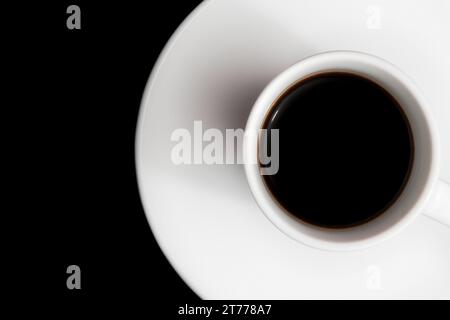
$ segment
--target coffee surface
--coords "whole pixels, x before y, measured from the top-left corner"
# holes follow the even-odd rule
[[[342,72],[331,72],[317,75],[301,81],[292,87],[275,102],[268,114],[263,127],[267,129],[279,129],[279,169],[277,174],[263,176],[265,183],[275,200],[291,214],[305,222],[321,227],[336,228],[346,228],[362,224],[376,218],[392,205],[401,193],[409,177],[413,161],[413,139],[408,121],[400,105],[387,91],[377,84],[361,76]]]

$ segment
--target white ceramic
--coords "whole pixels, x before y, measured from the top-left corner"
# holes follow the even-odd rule
[[[183,280],[201,297],[207,299],[417,299],[450,298],[450,233],[448,227],[420,215],[397,235],[367,249],[347,252],[336,252],[313,249],[291,239],[277,229],[261,212],[249,189],[243,166],[234,165],[200,166],[176,166],[169,159],[174,144],[169,137],[175,128],[192,129],[194,120],[202,120],[205,128],[244,128],[253,104],[266,85],[281,72],[304,58],[327,51],[350,50],[368,53],[389,61],[413,79],[429,103],[430,112],[435,118],[441,140],[440,178],[450,182],[450,63],[450,2],[446,0],[425,1],[417,0],[352,0],[348,1],[318,0],[208,0],[200,5],[177,30],[163,51],[153,71],[143,97],[136,136],[136,166],[141,199],[152,231],[163,252]],[[378,7],[381,14],[379,28],[369,20]]]
[[[257,203],[273,224],[283,232],[294,239],[312,247],[327,250],[351,250],[365,248],[376,244],[401,230],[426,209],[428,215],[450,226],[450,187],[444,182],[438,182],[440,151],[437,127],[429,110],[428,103],[420,90],[407,75],[388,62],[372,55],[350,51],[334,51],[315,55],[293,65],[276,77],[263,91],[257,100],[251,112],[247,123],[244,147],[245,168],[250,187]],[[344,230],[320,228],[300,221],[292,216],[274,200],[264,182],[258,162],[258,135],[249,133],[256,133],[262,128],[268,111],[276,100],[297,82],[316,74],[328,71],[342,71],[360,75],[379,84],[392,94],[400,104],[409,120],[415,144],[414,151],[414,163],[409,181],[397,201],[384,213],[376,219],[363,225]],[[442,195],[432,197],[433,189]],[[327,182],[323,181],[325,190]],[[449,214],[442,215],[443,211]]]

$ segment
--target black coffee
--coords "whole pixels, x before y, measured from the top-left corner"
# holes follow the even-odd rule
[[[266,185],[275,198],[289,213],[306,222],[318,226],[332,228],[346,228],[362,224],[375,218],[384,212],[397,198],[402,191],[409,177],[413,161],[413,139],[408,121],[398,102],[384,89],[372,81],[357,75],[341,72],[330,72],[313,76],[296,84],[280,97],[269,112],[265,121],[264,129],[279,129],[279,170],[277,174],[264,176]]]

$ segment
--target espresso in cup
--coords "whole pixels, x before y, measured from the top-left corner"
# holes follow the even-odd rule
[[[346,72],[323,72],[308,77],[292,85],[275,101],[267,113],[263,125],[263,129],[279,129],[279,169],[276,174],[263,176],[264,182],[272,197],[286,212],[302,221],[315,226],[334,229],[354,227],[368,222],[383,214],[399,197],[408,181],[414,161],[414,143],[410,124],[402,107],[390,93],[378,84],[360,75]],[[270,135],[266,135],[264,142],[271,144]]]

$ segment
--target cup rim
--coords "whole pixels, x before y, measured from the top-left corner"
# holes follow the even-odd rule
[[[243,147],[245,173],[253,196],[265,216],[281,231],[295,240],[314,248],[335,251],[346,251],[366,248],[376,244],[396,234],[416,218],[421,212],[427,203],[433,188],[438,179],[438,162],[439,156],[437,128],[427,106],[427,102],[415,83],[399,69],[388,61],[370,54],[353,51],[329,51],[308,57],[296,63],[279,74],[265,87],[256,101],[250,113],[246,126]],[[417,108],[421,113],[423,130],[429,133],[430,146],[429,165],[423,183],[422,189],[415,202],[414,206],[397,221],[386,227],[376,234],[368,236],[364,236],[364,228],[369,229],[372,221],[352,228],[361,234],[353,240],[345,240],[345,233],[354,232],[347,229],[331,229],[314,226],[292,217],[286,218],[289,213],[274,200],[270,192],[265,185],[259,171],[259,166],[257,156],[258,139],[255,135],[250,133],[261,129],[261,124],[272,104],[291,85],[314,74],[305,72],[307,64],[321,66],[325,62],[346,60],[364,63],[392,75],[399,84],[416,100]],[[333,238],[342,239],[338,241],[314,236],[321,228],[323,233],[339,235]],[[334,69],[325,68],[316,73],[340,70],[345,70],[340,68]],[[345,71],[352,72],[349,66]],[[300,232],[298,223],[302,225]],[[371,78],[370,74],[364,76]],[[383,83],[377,82],[384,87]]]

